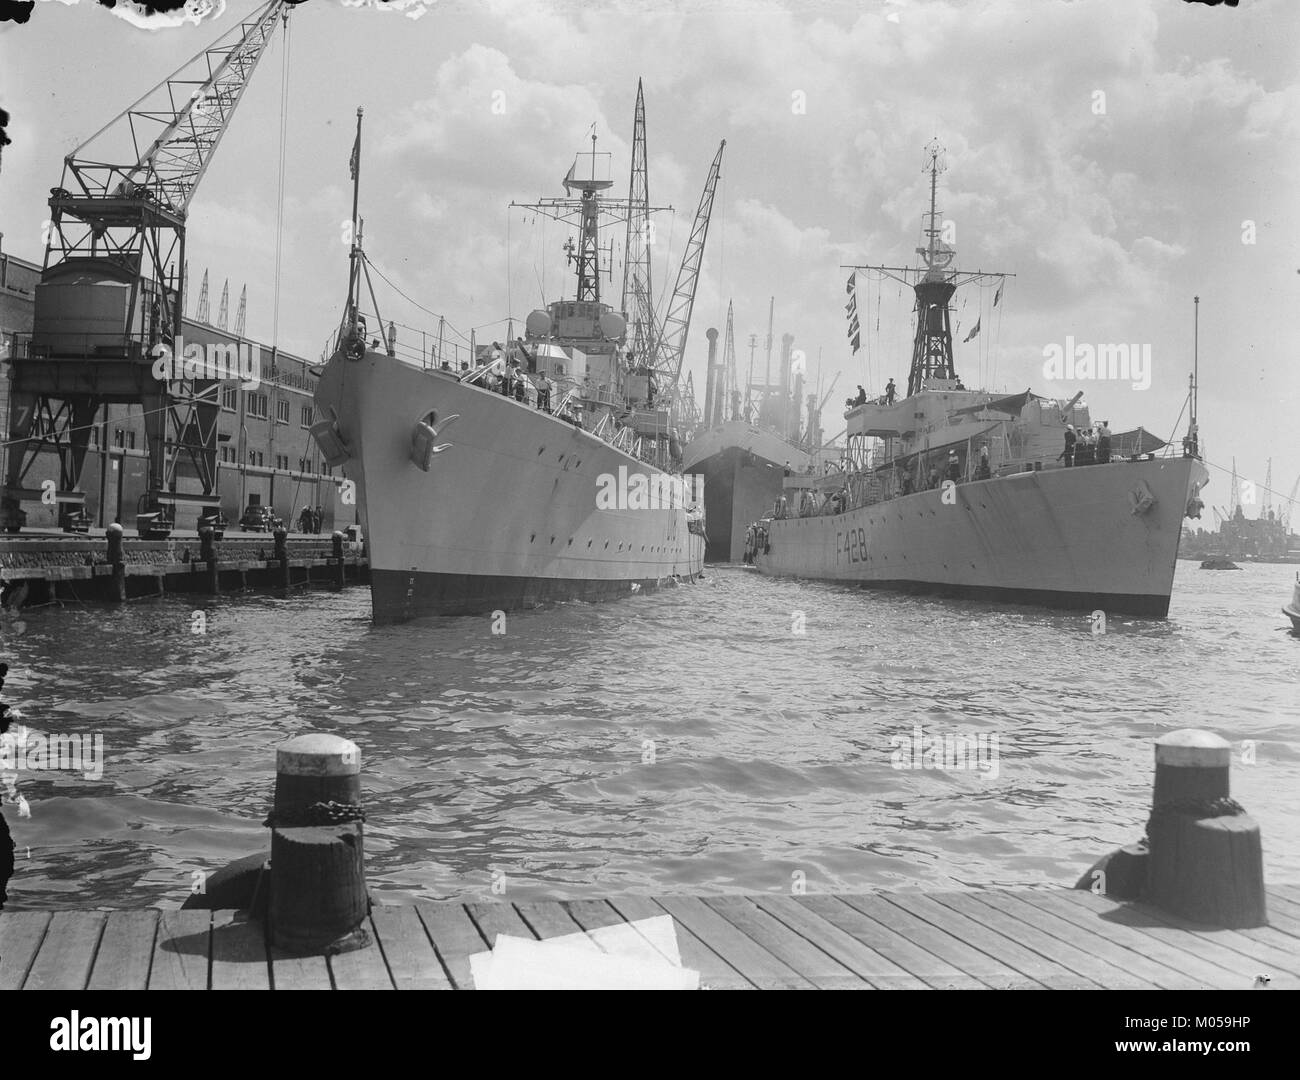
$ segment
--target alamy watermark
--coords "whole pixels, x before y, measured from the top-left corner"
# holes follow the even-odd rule
[[[259,386],[261,369],[260,346],[254,343],[234,344],[230,343],[186,344],[182,336],[178,336],[174,348],[164,343],[154,346],[150,353],[153,360],[152,373],[158,381],[191,380],[242,381],[252,388]]]
[[[973,770],[985,772],[994,780],[999,776],[999,736],[995,733],[949,733],[941,735],[927,735],[920,725],[915,725],[912,734],[892,736],[890,742],[896,748],[891,755],[892,767],[897,770],[929,770],[952,771]]]
[[[1100,344],[1076,343],[1074,337],[1067,334],[1064,346],[1053,342],[1043,347],[1043,377],[1050,381],[1072,381],[1111,380],[1130,381],[1134,390],[1147,390],[1151,384],[1151,344]]]
[[[100,780],[103,774],[103,734],[37,734],[24,727],[15,727],[0,736],[0,772],[17,771],[58,771],[81,772],[86,780]]]
[[[642,472],[630,473],[627,466],[619,466],[617,475],[602,472],[597,479],[596,506],[598,510],[650,510],[684,508],[702,505],[704,478],[702,474],[687,474],[682,476],[659,472],[648,475]]]

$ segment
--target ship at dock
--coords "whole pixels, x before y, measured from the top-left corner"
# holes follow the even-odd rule
[[[830,476],[787,476],[779,500],[748,532],[748,553],[763,574],[1048,606],[1160,617],[1167,615],[1184,516],[1200,516],[1199,492],[1209,478],[1197,447],[1194,388],[1192,422],[1180,453],[1141,428],[1116,434],[1090,416],[1080,392],[1068,400],[1026,392],[1010,395],[964,389],[954,370],[949,302],[959,286],[1005,276],[955,270],[953,248],[942,241],[936,202],[941,150],[931,143],[927,158],[931,195],[919,267],[852,266],[849,289],[857,272],[879,273],[908,284],[915,293],[916,325],[906,395],[855,404],[846,412],[849,446],[847,465]],[[1066,431],[1079,432],[1070,458],[1065,455]]]
[[[839,452],[821,447],[820,411],[830,391],[818,402],[817,394],[809,394],[804,412],[804,372],[795,365],[791,335],[784,335],[775,380],[773,376],[773,298],[770,302],[764,382],[755,384],[753,354],[758,338],[751,337],[750,373],[742,391],[738,384],[732,306],[728,306],[723,355],[718,358],[715,339],[711,337],[704,413],[701,422],[684,449],[683,467],[702,476],[709,530],[705,561],[712,563],[740,563],[744,556],[747,527],[781,496],[786,472],[801,473],[819,469],[828,457],[838,457]]]
[[[328,462],[351,480],[369,548],[373,617],[376,622],[521,609],[558,601],[611,599],[700,575],[703,566],[704,516],[694,480],[681,476],[675,385],[644,351],[640,326],[630,334],[628,317],[602,298],[602,278],[610,273],[600,241],[603,219],[633,222],[643,236],[649,198],[608,199],[608,154],[597,154],[594,134],[590,151],[581,152],[563,180],[565,196],[528,204],[529,210],[578,226],[564,247],[574,273],[576,292],[528,315],[524,335],[427,358],[402,356],[392,324],[385,327],[371,289],[371,327],[360,308],[361,284],[371,282],[356,215],[348,302],[315,391],[318,419],[312,431]],[[720,149],[705,187],[711,204],[721,157]],[[353,177],[359,167],[360,114]],[[644,108],[638,92],[638,131]]]

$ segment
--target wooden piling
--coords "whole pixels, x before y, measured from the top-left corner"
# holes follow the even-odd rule
[[[370,907],[364,876],[363,819],[360,803],[360,751],[354,743],[337,736],[315,733],[294,738],[277,748],[274,809],[268,822],[272,827],[270,938],[274,945],[295,953],[341,952],[370,943],[363,926]]]
[[[286,591],[291,587],[291,570],[287,547],[287,530],[281,527],[273,531],[275,556],[279,562],[277,574],[278,586]]]
[[[112,568],[110,590],[110,598],[117,602],[123,602],[127,599],[125,562],[122,543],[124,531],[122,524],[114,523],[106,528],[107,548],[107,562]]]
[[[1186,728],[1163,736],[1155,742],[1155,775],[1152,812],[1147,827],[1150,846],[1145,900],[1185,918],[1227,928],[1247,928],[1267,925],[1259,827],[1229,795],[1230,743],[1213,733]]]
[[[332,535],[332,543],[334,566],[334,579],[333,583],[336,590],[341,590],[345,585],[346,564],[344,554],[344,536],[342,532],[335,530]]]
[[[219,595],[219,556],[215,539],[214,529],[210,526],[204,526],[199,531],[201,550],[200,558],[205,564],[205,589],[208,595]]]

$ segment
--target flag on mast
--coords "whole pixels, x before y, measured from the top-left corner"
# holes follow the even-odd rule
[[[993,301],[993,306],[996,307],[1000,300],[1005,282],[1000,282]]]
[[[970,341],[980,332],[980,319],[977,318],[976,324],[963,340],[963,344]]]
[[[350,172],[350,178],[354,181],[356,180],[359,166],[360,140],[360,130],[358,130],[351,155],[349,164]]]
[[[846,293],[853,294],[855,285],[855,279],[856,271],[851,271],[851,272],[847,280],[846,289]]]

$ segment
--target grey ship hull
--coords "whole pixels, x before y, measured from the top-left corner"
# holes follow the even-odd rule
[[[1047,606],[1164,617],[1168,611],[1183,518],[1188,503],[1207,476],[1204,466],[1192,458],[1168,458],[1022,473],[956,485],[947,505],[940,490],[919,492],[832,515],[766,521],[768,545],[756,555],[756,566],[765,574]],[[1154,499],[1145,510],[1138,508],[1145,493]]]
[[[344,450],[343,474],[353,482],[369,549],[373,616],[376,622],[394,622],[425,615],[471,614],[525,608],[556,601],[613,599],[701,573],[705,538],[690,530],[685,509],[598,509],[596,498],[602,475],[618,475],[619,467],[649,476],[663,473],[566,421],[440,372],[423,370],[372,350],[354,362],[337,351],[323,370],[316,393],[317,412]],[[416,425],[431,415],[445,448],[424,472],[411,458]]]

